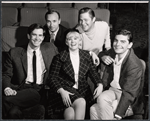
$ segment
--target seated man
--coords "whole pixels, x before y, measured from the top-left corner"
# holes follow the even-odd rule
[[[132,42],[132,35],[130,31],[124,30],[120,30],[116,35],[113,44],[113,49],[111,49],[105,52],[100,52],[99,56],[103,62],[102,63],[101,70],[101,74],[102,74],[103,71],[102,80],[105,91],[103,91],[97,99],[97,103],[93,105],[90,109],[90,115],[91,119],[108,120],[118,119],[122,119],[125,115],[128,108],[132,109],[134,115],[139,110],[137,107],[141,108],[141,104],[135,104],[140,94],[142,89],[141,83],[142,73],[143,75],[142,65],[140,59],[135,55],[133,50],[132,47],[133,43]]]
[[[2,84],[3,98],[2,96],[3,102],[3,113],[5,118],[14,119],[18,119],[23,118],[22,115],[22,110],[31,107],[40,103],[43,88],[46,81],[48,77],[49,71],[49,69],[53,56],[57,54],[56,47],[51,43],[43,43],[45,31],[41,25],[37,24],[32,24],[28,29],[28,36],[29,42],[27,46],[23,47],[18,47],[14,48],[9,51],[8,56],[4,64],[4,67],[2,77]]]

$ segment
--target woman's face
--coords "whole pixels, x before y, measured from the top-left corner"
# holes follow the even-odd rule
[[[89,30],[93,27],[95,20],[95,16],[93,19],[91,16],[87,11],[86,13],[85,13],[80,14],[79,18],[80,16],[79,23],[80,25],[83,30],[84,31],[86,32],[91,31]]]
[[[79,49],[80,37],[79,33],[75,32],[69,32],[66,37],[66,45],[68,45],[69,49],[72,51],[78,50]]]

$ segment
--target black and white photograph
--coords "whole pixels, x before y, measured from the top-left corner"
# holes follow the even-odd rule
[[[149,1],[1,1],[1,65],[2,69],[1,78],[2,83],[1,90],[1,104],[2,120],[88,120],[149,120],[149,32]]]

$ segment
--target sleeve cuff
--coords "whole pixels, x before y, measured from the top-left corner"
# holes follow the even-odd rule
[[[118,119],[122,119],[122,117],[116,114],[115,113],[115,117]]]

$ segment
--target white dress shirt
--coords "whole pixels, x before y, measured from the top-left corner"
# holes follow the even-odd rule
[[[35,50],[33,50],[28,44],[27,53],[27,74],[26,83],[28,84],[33,83],[33,68],[32,63],[33,55],[33,51],[36,51],[36,75],[37,73],[36,77],[37,76],[36,84],[43,84],[43,78],[45,71],[46,73],[45,66],[42,55],[40,48],[39,48]]]
[[[121,69],[121,66],[124,59],[128,52],[128,49],[124,54],[122,58],[119,60],[118,55],[116,55],[114,65],[113,63],[114,68],[113,66],[114,75],[113,80],[110,84],[112,87],[119,89],[121,89],[120,84],[119,86],[119,81]]]

